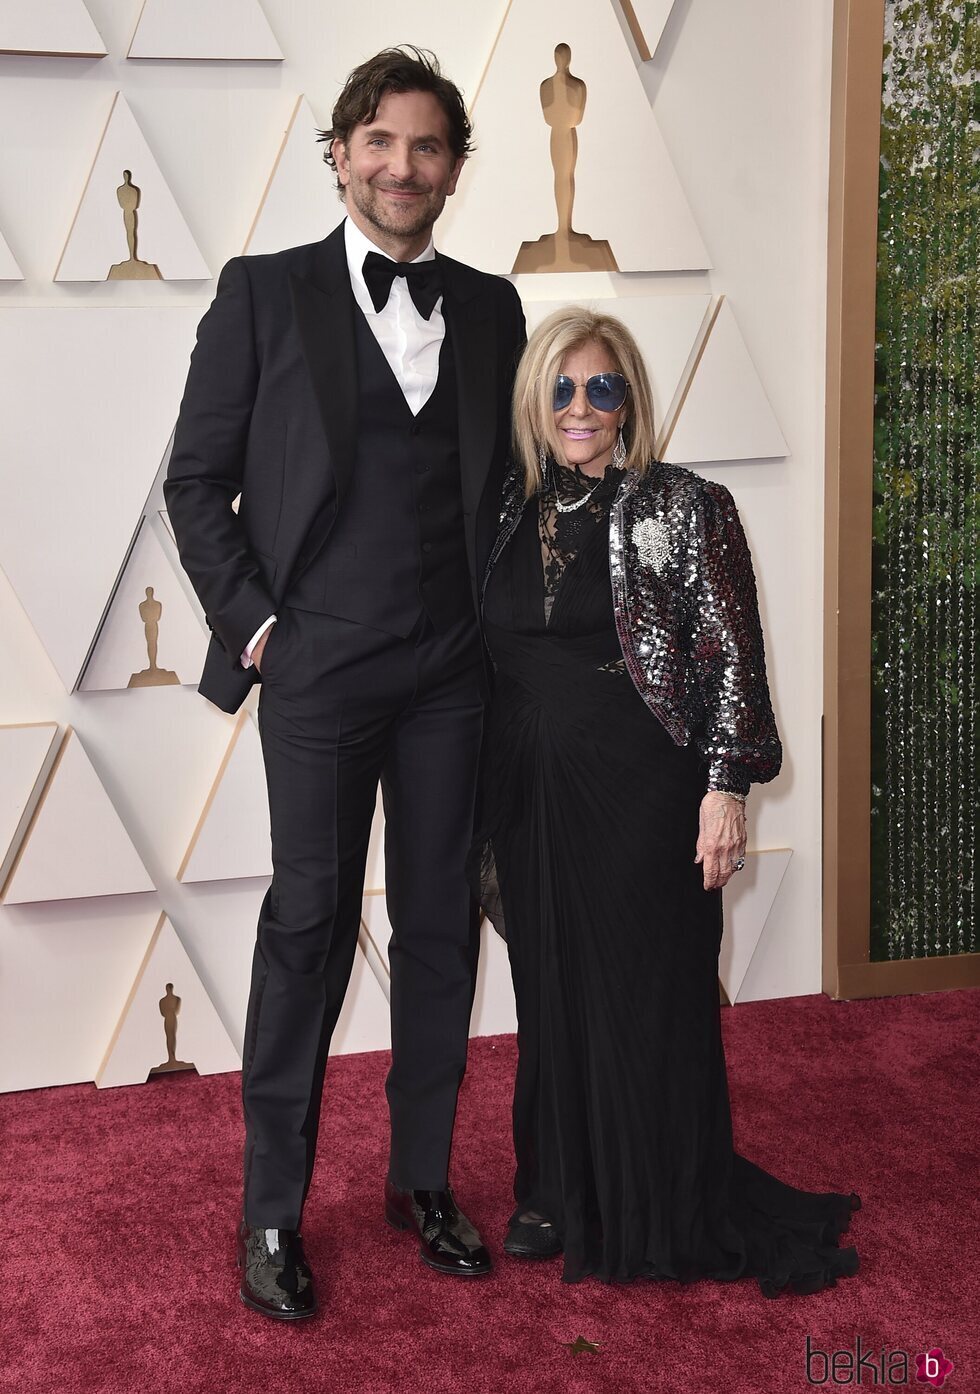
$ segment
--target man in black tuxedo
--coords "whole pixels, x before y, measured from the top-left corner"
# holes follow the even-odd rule
[[[512,376],[525,336],[519,299],[511,284],[434,253],[430,232],[460,175],[472,135],[461,96],[428,54],[396,48],[353,71],[335,107],[325,158],[336,172],[348,219],[321,243],[229,262],[198,332],[164,491],[181,555],[213,631],[200,691],[225,711],[235,711],[261,673],[259,719],[270,802],[274,877],[260,913],[244,1047],[244,1209],[238,1239],[243,1301],[270,1316],[295,1320],[315,1311],[314,1287],[298,1230],[313,1167],[325,1062],[356,951],[367,849],[379,779],[383,790],[391,979],[392,1065],[387,1084],[392,1139],[383,1208],[390,1223],[418,1234],[422,1259],[442,1272],[471,1276],[489,1271],[489,1255],[449,1189],[448,1164],[458,1088],[463,1075],[478,949],[478,920],[463,868],[470,838],[486,679],[478,620],[479,587],[496,526],[507,444]]]

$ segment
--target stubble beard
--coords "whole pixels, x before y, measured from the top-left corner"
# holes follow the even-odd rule
[[[358,180],[352,177],[347,187],[347,193],[363,218],[380,233],[388,237],[401,238],[415,238],[431,230],[445,206],[446,196],[431,192],[425,196],[423,203],[414,210],[414,215],[397,220],[391,218],[383,204],[381,194],[370,182]]]

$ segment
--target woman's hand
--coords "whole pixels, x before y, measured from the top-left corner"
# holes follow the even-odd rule
[[[746,844],[745,808],[743,802],[717,791],[708,791],[701,802],[699,818],[700,826],[695,863],[703,863],[705,890],[718,889],[726,885],[735,871],[737,861],[744,856]]]

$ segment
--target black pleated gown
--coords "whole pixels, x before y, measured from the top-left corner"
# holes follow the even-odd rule
[[[494,858],[517,1002],[519,1059],[514,1102],[516,1216],[531,1210],[551,1221],[563,1243],[565,1280],[756,1278],[765,1294],[816,1291],[857,1270],[857,1253],[837,1243],[859,1201],[855,1195],[806,1193],[782,1183],[734,1151],[720,1022],[718,960],[722,929],[722,893],[704,891],[702,867],[693,863],[707,769],[694,746],[678,748],[643,702],[624,669],[615,631],[608,563],[608,508],[622,475],[612,468],[584,508],[557,516],[548,495],[531,502],[491,574],[486,595],[487,637],[497,671],[485,750],[479,846]],[[595,482],[563,469],[558,473],[564,501]]]

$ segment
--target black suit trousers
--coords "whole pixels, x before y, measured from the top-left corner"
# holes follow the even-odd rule
[[[386,1086],[391,1122],[390,1178],[401,1188],[442,1189],[447,1175],[458,1088],[464,1072],[479,942],[478,915],[466,877],[483,715],[480,646],[475,620],[438,635],[424,618],[407,639],[286,604],[263,654],[259,719],[270,806],[274,876],[259,917],[245,1039],[243,1093],[245,1118],[244,1201],[246,1222],[268,1228],[298,1228],[313,1169],[327,1053],[352,970],[359,930],[365,865],[379,780],[384,802],[387,907],[393,931],[390,944],[392,1063]]]

